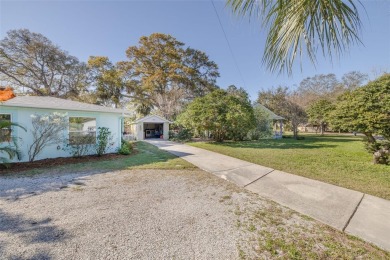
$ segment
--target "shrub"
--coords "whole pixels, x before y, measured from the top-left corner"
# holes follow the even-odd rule
[[[81,157],[92,153],[94,146],[95,140],[95,136],[93,135],[86,135],[82,136],[78,136],[77,138],[73,138],[78,140],[71,140],[74,142],[70,142],[68,139],[67,145],[63,148],[63,150],[68,152],[74,157]]]
[[[132,145],[128,142],[122,141],[121,147],[118,149],[118,153],[124,155],[130,155],[132,151]]]
[[[365,146],[367,150],[373,154],[373,163],[376,164],[390,164],[390,141],[384,140],[382,141],[378,141],[374,143],[372,143],[366,142]]]
[[[112,139],[112,137],[111,133],[107,127],[98,127],[98,131],[96,147],[96,154],[99,156],[101,156],[106,153],[107,149],[108,149],[109,143]]]
[[[192,132],[188,129],[182,128],[184,129],[181,129],[174,135],[173,140],[182,141],[187,141],[191,140],[192,136]]]
[[[15,137],[10,137],[12,139],[8,140],[8,145],[2,145],[0,148],[0,165],[2,165],[7,168],[9,167],[8,162],[16,156],[18,160],[21,160],[22,156],[22,154],[19,148],[17,140]],[[14,126],[18,126],[19,127],[25,131],[27,131],[25,128],[18,124],[7,121],[0,120],[0,141],[2,141],[6,138],[3,138],[3,132],[2,130],[6,129],[9,131],[10,127]],[[6,156],[1,155],[6,153]]]

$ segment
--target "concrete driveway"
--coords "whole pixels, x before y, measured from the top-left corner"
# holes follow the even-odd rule
[[[265,167],[214,152],[174,142],[158,140],[149,140],[148,142],[160,148],[180,157],[196,166],[258,194],[318,220],[337,229],[357,236],[390,251],[390,201],[379,198],[344,188]]]

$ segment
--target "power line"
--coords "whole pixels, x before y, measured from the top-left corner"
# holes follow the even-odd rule
[[[246,88],[246,84],[243,76],[240,69],[239,68],[238,63],[236,59],[232,49],[226,33],[222,24],[221,20],[214,3],[213,0],[210,0],[216,15],[220,25],[221,29],[223,33],[229,49],[233,59],[234,63],[242,81],[244,85],[245,90]]]

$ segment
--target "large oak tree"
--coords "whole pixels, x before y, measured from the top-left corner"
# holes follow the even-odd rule
[[[164,116],[171,119],[179,112],[180,104],[191,100],[196,97],[203,96],[216,88],[216,78],[219,76],[217,64],[209,59],[204,52],[187,47],[186,49],[184,44],[170,35],[155,33],[148,36],[144,36],[140,38],[138,46],[132,46],[127,49],[126,53],[129,60],[120,64],[128,79],[127,90],[128,94],[134,97],[134,101],[144,106],[145,110],[156,109]],[[167,107],[167,100],[173,101],[171,106]]]
[[[5,38],[0,41],[0,79],[15,87],[33,94],[42,96],[47,95],[59,97],[76,97],[81,91],[85,89],[87,79],[86,66],[75,57],[62,50],[47,38],[41,34],[31,32],[26,29],[20,29],[18,30],[10,30]]]

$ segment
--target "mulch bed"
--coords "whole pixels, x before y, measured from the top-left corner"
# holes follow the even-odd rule
[[[30,170],[40,168],[44,168],[58,166],[68,164],[72,164],[89,162],[100,161],[105,160],[103,161],[119,159],[124,157],[131,156],[129,155],[123,155],[115,153],[105,154],[101,156],[93,155],[86,156],[80,157],[64,157],[47,159],[39,160],[33,162],[29,162],[11,163],[9,168],[5,168],[5,167],[0,165],[0,174],[5,174],[13,172],[17,172],[26,170]],[[134,149],[132,153],[134,155]]]

